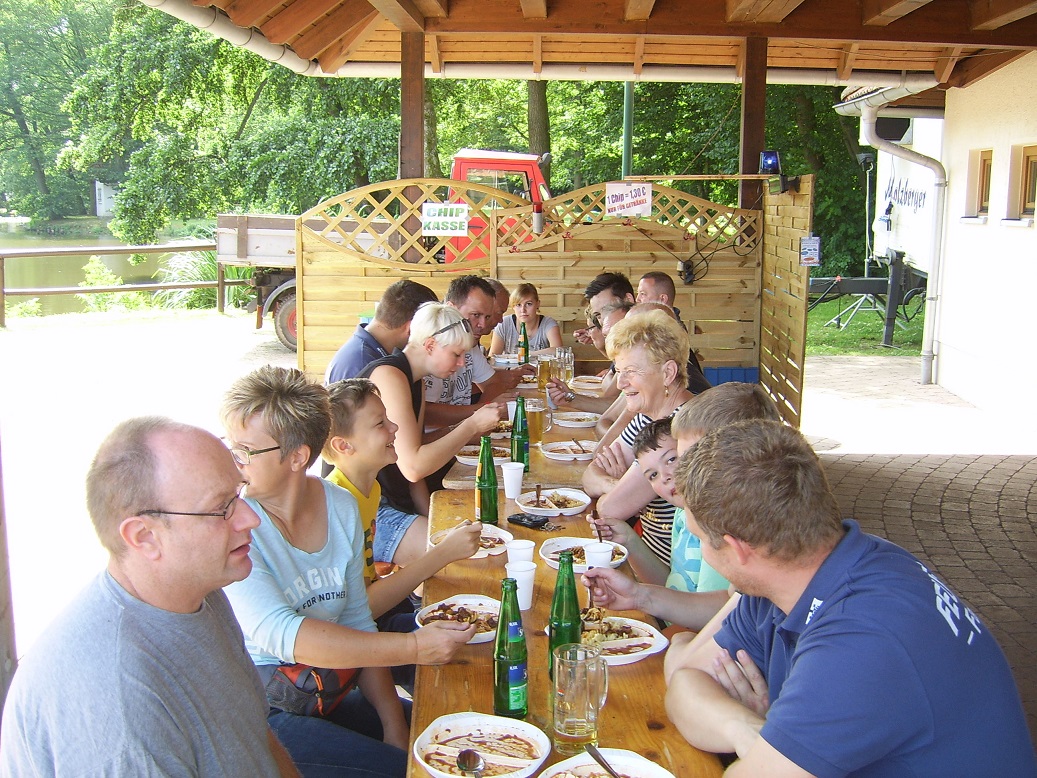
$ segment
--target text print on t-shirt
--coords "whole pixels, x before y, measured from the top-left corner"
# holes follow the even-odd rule
[[[982,632],[980,621],[974,612],[962,605],[956,595],[951,591],[933,574],[923,565],[919,563],[921,568],[933,582],[935,594],[935,606],[950,627],[955,636],[960,636],[961,632],[959,623],[963,615],[970,628],[966,643],[970,645],[975,637]]]
[[[288,587],[283,590],[285,597],[297,612],[305,609],[318,602],[345,597],[343,586],[344,582],[342,570],[334,567],[324,567],[322,568],[312,568],[303,575],[297,576]],[[304,598],[316,589],[330,589],[334,587],[334,591],[322,592],[302,603]]]

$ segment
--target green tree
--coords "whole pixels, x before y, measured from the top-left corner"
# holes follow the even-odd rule
[[[89,67],[111,24],[111,13],[108,2],[59,3],[48,0],[21,0],[0,4],[0,189],[7,194],[10,207],[31,216],[49,219],[91,212],[93,182],[89,176],[58,168],[55,163],[59,151],[68,139],[69,121],[61,106],[75,79]]]

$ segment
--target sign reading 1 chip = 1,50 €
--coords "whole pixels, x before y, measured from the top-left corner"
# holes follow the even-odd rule
[[[650,217],[652,208],[652,187],[651,183],[635,182],[607,182],[606,187],[605,203],[606,207],[606,216],[619,217]]]
[[[422,234],[426,236],[466,236],[468,232],[469,206],[465,203],[422,203]]]

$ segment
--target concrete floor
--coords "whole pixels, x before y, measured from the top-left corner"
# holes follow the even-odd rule
[[[857,518],[867,530],[890,538],[922,558],[970,604],[998,637],[1016,673],[1033,733],[1037,733],[1037,556],[1035,477],[1037,473],[1037,436],[1033,422],[1007,411],[981,411],[937,386],[920,386],[917,357],[815,357],[808,360],[802,428],[820,453],[844,512]],[[83,477],[100,439],[121,419],[145,413],[160,413],[219,432],[216,412],[223,392],[235,378],[264,363],[294,366],[296,357],[280,347],[270,330],[255,331],[253,316],[182,312],[153,315],[54,317],[33,321],[13,319],[0,335],[0,440],[18,651],[23,654],[67,600],[104,566],[105,558],[83,509]]]

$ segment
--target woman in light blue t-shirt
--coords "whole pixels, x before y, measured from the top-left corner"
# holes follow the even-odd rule
[[[551,352],[562,345],[561,331],[556,320],[540,314],[540,300],[536,287],[528,282],[517,286],[510,296],[510,304],[514,311],[514,315],[506,316],[503,321],[494,328],[489,353],[495,355],[506,353],[515,354],[517,350],[521,325],[525,323],[530,353]]]

